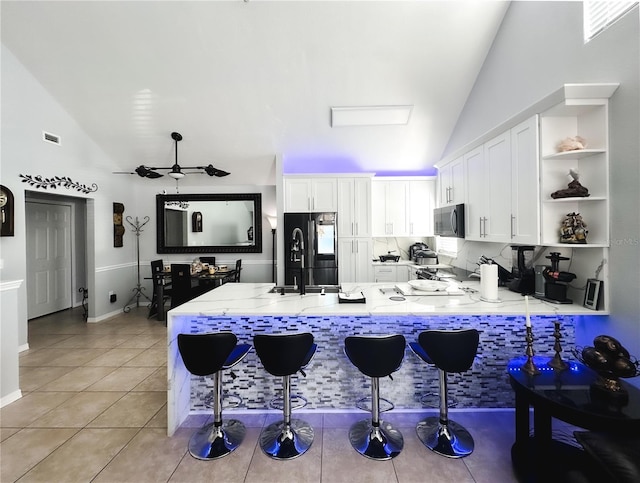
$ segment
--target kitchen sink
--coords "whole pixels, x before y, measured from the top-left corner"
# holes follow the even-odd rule
[[[335,293],[339,293],[341,290],[341,286],[329,285],[309,285],[305,287],[305,292],[308,294]],[[299,293],[300,291],[299,287],[295,287],[291,285],[285,286],[276,286],[270,290],[270,293],[281,293],[284,291],[285,294],[290,293]]]

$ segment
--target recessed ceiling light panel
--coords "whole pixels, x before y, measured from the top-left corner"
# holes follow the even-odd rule
[[[351,107],[331,107],[331,127],[357,126],[394,125],[406,125],[409,121],[413,106],[411,105],[403,105],[399,106],[373,106]]]

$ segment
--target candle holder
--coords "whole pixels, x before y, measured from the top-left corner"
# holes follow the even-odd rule
[[[520,368],[525,372],[530,375],[536,375],[541,374],[539,370],[536,366],[533,360],[534,353],[533,346],[533,336],[532,329],[529,325],[526,328],[526,341],[527,345],[525,353],[527,357],[527,361]]]
[[[561,337],[560,328],[560,324],[558,321],[554,321],[554,336],[555,340],[554,347],[555,354],[553,358],[548,362],[548,366],[552,367],[554,369],[562,371],[567,369],[569,366],[566,362],[562,360],[560,353],[561,353],[562,347],[560,341]]]

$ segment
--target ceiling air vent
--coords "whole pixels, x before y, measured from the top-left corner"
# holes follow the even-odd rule
[[[59,145],[61,144],[61,140],[59,136],[51,133],[45,132],[43,130],[43,140],[54,144]]]

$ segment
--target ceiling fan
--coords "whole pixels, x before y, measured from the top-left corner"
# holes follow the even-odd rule
[[[231,173],[215,168],[210,164],[206,166],[182,167],[178,164],[178,142],[183,139],[182,135],[177,132],[172,132],[171,136],[175,143],[175,162],[173,166],[169,167],[151,167],[143,165],[138,166],[133,172],[114,172],[114,174],[137,174],[141,177],[153,179],[164,176],[157,170],[168,170],[167,175],[177,180],[181,179],[187,174],[195,173],[206,174],[210,176],[223,177]],[[199,170],[197,171],[182,171],[184,170]]]

